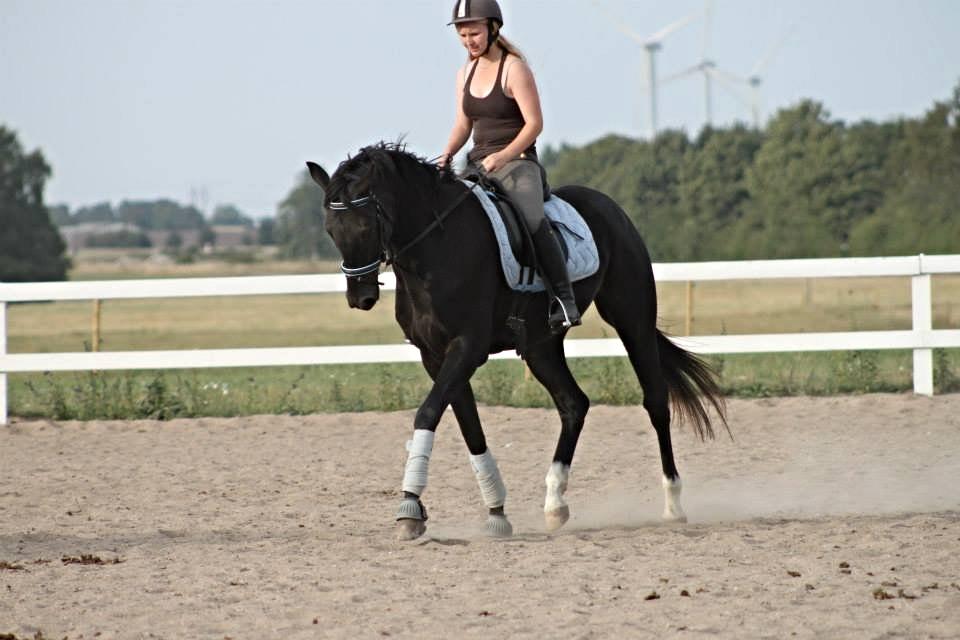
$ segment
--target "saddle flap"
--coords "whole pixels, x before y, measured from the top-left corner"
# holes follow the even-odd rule
[[[493,229],[498,245],[502,270],[508,286],[516,291],[535,292],[544,290],[543,282],[532,267],[534,262],[528,234],[524,233],[523,222],[516,211],[497,195],[481,189],[473,188],[474,193],[482,207]],[[599,268],[599,255],[592,233],[583,218],[572,205],[554,195],[545,204],[545,215],[554,227],[566,260],[571,283],[592,276]]]
[[[524,232],[524,222],[520,213],[508,199],[503,198],[500,194],[488,192],[505,227],[511,251],[518,262],[523,266],[530,267],[534,265],[533,249],[528,237],[529,233]]]

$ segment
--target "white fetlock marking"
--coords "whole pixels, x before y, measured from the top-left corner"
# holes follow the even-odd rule
[[[544,511],[548,513],[553,512],[566,506],[563,496],[567,488],[570,467],[560,462],[553,462],[546,476],[546,496],[545,500]]]
[[[489,449],[482,454],[478,455],[470,455],[470,461],[478,482],[484,504],[489,508],[495,508],[504,506],[506,495],[506,488],[501,476],[495,459]]]
[[[427,485],[429,461],[434,441],[434,432],[424,429],[415,429],[413,439],[407,442],[408,457],[403,478],[402,490],[421,497]]]
[[[664,476],[662,480],[664,491],[665,500],[663,518],[667,520],[678,521],[686,521],[686,516],[680,504],[680,498],[682,490],[682,484],[679,477],[674,480]]]

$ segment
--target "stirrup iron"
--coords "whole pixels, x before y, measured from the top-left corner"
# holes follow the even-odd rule
[[[552,329],[568,329],[574,326],[578,326],[582,323],[578,311],[572,319],[571,314],[564,302],[559,296],[555,296],[551,301],[548,317],[548,323]]]

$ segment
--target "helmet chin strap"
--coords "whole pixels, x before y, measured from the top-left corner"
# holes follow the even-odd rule
[[[498,42],[500,33],[499,27],[494,20],[488,20],[488,44],[484,51],[473,59],[476,59],[484,56],[488,53],[492,46]]]

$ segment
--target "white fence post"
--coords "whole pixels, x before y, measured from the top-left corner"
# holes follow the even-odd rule
[[[931,278],[930,274],[912,276],[912,327],[920,343],[922,335],[932,330],[932,311]],[[929,348],[914,348],[913,353],[913,370],[914,392],[921,395],[932,396],[934,391],[933,380],[933,350]]]
[[[8,421],[7,388],[7,373],[0,371],[0,425],[6,425]],[[0,356],[6,355],[7,333],[6,313],[7,305],[6,301],[0,300]]]

